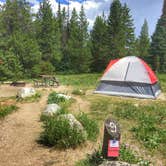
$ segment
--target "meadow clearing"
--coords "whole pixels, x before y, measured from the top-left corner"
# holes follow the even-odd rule
[[[101,161],[100,151],[102,143],[104,120],[109,116],[115,119],[119,122],[121,129],[121,157],[118,159],[132,164],[140,163],[143,165],[147,165],[162,166],[166,165],[166,103],[166,75],[162,74],[158,75],[162,89],[162,93],[157,100],[141,99],[119,97],[94,94],[93,92],[99,82],[101,74],[81,74],[77,75],[57,75],[61,85],[56,88],[36,88],[39,94],[40,94],[22,101],[16,100],[15,96],[19,88],[11,87],[8,85],[1,85],[0,90],[0,166],[11,166],[15,165],[20,166],[75,166],[97,166]],[[40,119],[41,113],[45,108],[49,94],[53,92],[53,91],[62,93],[72,96],[72,101],[66,105],[69,112],[77,116],[80,112],[84,112],[86,115],[97,123],[99,127],[99,133],[96,137],[96,139],[89,140],[74,148],[59,149],[54,147],[49,147],[38,143],[38,140],[43,129],[43,123]],[[30,80],[27,86],[33,86]]]

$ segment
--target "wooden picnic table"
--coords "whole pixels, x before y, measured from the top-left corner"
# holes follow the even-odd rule
[[[36,80],[35,79],[34,84],[36,87],[43,86],[48,87],[53,86],[57,86],[55,87],[59,86],[59,82],[57,78],[53,75],[40,75],[40,80]]]

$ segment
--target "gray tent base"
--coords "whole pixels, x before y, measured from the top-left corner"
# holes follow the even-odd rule
[[[128,82],[109,81],[101,81],[100,85],[98,87],[94,93],[104,94],[109,95],[123,96],[130,97],[143,98],[156,99],[157,97],[161,92],[160,87],[158,83],[152,84],[154,85],[142,83]]]

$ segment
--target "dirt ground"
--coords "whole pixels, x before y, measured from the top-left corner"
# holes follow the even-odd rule
[[[84,157],[86,153],[90,153],[94,150],[95,144],[85,143],[84,147],[80,147],[76,149],[70,149],[61,151],[45,147],[37,143],[37,139],[38,139],[41,132],[42,131],[41,122],[39,121],[42,110],[45,108],[47,97],[49,93],[52,89],[38,89],[42,91],[42,97],[39,102],[33,103],[18,103],[19,110],[7,116],[4,120],[0,120],[0,166],[73,166],[76,161]],[[19,88],[12,87],[8,86],[1,86],[0,91],[1,97],[8,97],[16,95]],[[56,88],[56,91],[68,93],[70,91],[70,87],[60,86],[62,87]],[[81,98],[78,98],[78,107],[85,107],[85,103],[82,102]]]
[[[78,149],[59,150],[51,148],[45,147],[37,143],[39,136],[42,131],[42,124],[40,121],[40,116],[46,105],[47,98],[49,93],[53,90],[70,95],[72,91],[72,87],[68,86],[61,86],[54,89],[38,88],[39,91],[42,92],[42,97],[39,102],[27,103],[17,103],[19,110],[9,115],[4,119],[0,121],[0,166],[74,166],[74,163],[78,160],[85,158],[86,154],[90,154],[95,150],[93,149],[98,149],[100,140],[101,144],[102,138],[99,138],[99,142],[93,143],[88,142],[82,146],[77,148]],[[84,111],[89,111],[90,107],[90,103],[86,100],[79,96],[72,96],[75,100],[70,109],[75,112]],[[12,87],[8,85],[1,85],[0,90],[0,100],[9,97],[16,96],[17,92],[20,89],[17,87]],[[6,103],[4,104],[12,104],[14,100],[10,99],[6,101],[0,104]],[[165,100],[165,94],[161,94],[158,100]],[[154,159],[159,164],[155,166],[164,166],[161,161]],[[92,95],[92,91],[87,91],[88,95]],[[103,132],[101,128],[101,133]],[[136,149],[137,147],[133,148]]]

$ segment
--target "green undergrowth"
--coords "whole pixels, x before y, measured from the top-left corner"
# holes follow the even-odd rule
[[[42,132],[40,137],[39,142],[47,146],[53,146],[57,148],[64,148],[64,149],[72,147],[73,148],[81,144],[87,140],[93,141],[97,141],[96,140],[99,134],[99,128],[97,122],[91,119],[85,114],[80,114],[75,118],[82,124],[83,128],[84,129],[77,130],[79,129],[75,126],[76,127],[71,127],[70,122],[67,120],[69,119],[61,118],[62,113],[63,114],[67,114],[68,112],[69,111],[63,108],[59,111],[59,113],[58,114],[51,116],[42,115],[41,118],[41,119],[43,123],[43,132]]]
[[[0,106],[0,118],[3,118],[9,114],[10,114],[18,109],[18,107],[14,105],[10,105],[12,106]]]
[[[59,96],[57,92],[51,92],[48,97],[47,103],[50,104],[56,103],[57,104],[62,103],[66,101],[66,98],[62,96]]]
[[[84,132],[79,130],[76,128],[71,126],[68,120],[63,118],[51,117],[50,117],[43,121],[44,124],[43,125],[44,131],[41,133],[39,142],[45,145],[49,146],[53,146],[57,148],[63,148],[61,149],[71,148],[69,147],[75,148],[86,140],[86,136]]]
[[[83,113],[82,113],[77,116],[77,120],[82,124],[87,133],[87,135],[88,139],[92,141],[96,141],[97,138],[99,134],[99,127],[97,121],[93,119],[90,119],[87,114]]]
[[[92,98],[88,100],[92,102],[91,109],[89,115],[95,119],[100,122],[103,122],[107,117],[111,115],[111,117],[118,121],[121,125],[122,121],[124,126],[125,123],[127,127],[125,129],[123,125],[123,130],[126,130],[132,134],[132,136],[140,142],[140,144],[143,144],[146,149],[151,153],[155,154],[155,152],[159,153],[164,156],[166,153],[166,148],[162,148],[166,146],[166,106],[164,101],[141,100],[136,100],[132,99],[126,100],[121,100],[111,97],[95,97],[97,98]]]

